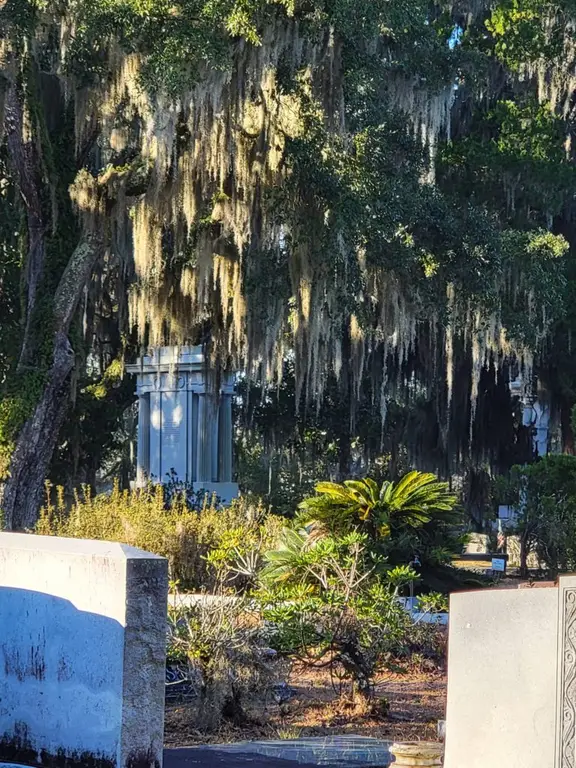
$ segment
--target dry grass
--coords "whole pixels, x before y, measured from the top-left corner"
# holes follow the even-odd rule
[[[355,734],[390,740],[407,740],[436,739],[437,720],[444,718],[446,693],[446,679],[443,669],[422,670],[414,667],[406,674],[387,674],[378,680],[376,706],[370,711],[364,706],[355,706],[340,697],[327,672],[311,670],[294,666],[289,682],[297,693],[291,701],[282,705],[257,701],[249,712],[251,723],[242,728],[226,726],[211,735],[202,734],[195,728],[193,710],[185,705],[169,705],[166,714],[166,746],[172,747],[203,743],[220,743],[254,739],[276,739],[287,733],[296,733],[303,737],[350,734]],[[378,699],[389,701],[390,709],[386,716],[378,705]]]
[[[260,547],[264,549],[275,545],[285,520],[269,513],[260,502],[252,502],[247,496],[236,499],[224,508],[220,508],[213,497],[206,496],[200,509],[194,510],[187,507],[183,497],[176,496],[168,509],[165,504],[163,487],[159,485],[122,492],[116,483],[111,492],[92,496],[88,486],[77,493],[71,508],[65,503],[63,488],[52,489],[47,485],[47,499],[36,528],[38,534],[121,542],[163,556],[169,560],[171,577],[181,582],[181,588],[211,590],[216,587],[215,570],[205,559],[209,552],[221,546],[224,539],[229,545],[237,543],[248,549]]]

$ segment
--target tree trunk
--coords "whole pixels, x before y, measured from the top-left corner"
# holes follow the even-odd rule
[[[33,366],[33,351],[35,342],[33,328],[34,311],[44,269],[45,255],[45,239],[47,226],[43,216],[40,188],[42,183],[38,175],[42,165],[32,127],[26,123],[31,121],[30,116],[25,117],[25,109],[16,84],[12,84],[8,89],[6,100],[6,112],[7,144],[11,168],[13,169],[20,194],[26,212],[27,234],[28,238],[26,259],[24,288],[26,293],[24,338],[22,342],[18,367],[20,371]]]
[[[527,560],[529,552],[529,537],[525,534],[520,535],[520,570],[519,568],[521,578],[527,578],[528,574]]]
[[[352,361],[352,353],[349,330],[346,326],[343,330],[342,347],[342,356],[343,362],[340,380],[340,385],[342,389],[342,401],[348,404],[348,413],[344,414],[339,432],[338,447],[338,481],[342,482],[350,476],[352,464],[352,453],[351,449],[352,433],[352,409],[357,406],[351,402],[354,396],[353,387],[353,379],[351,371]]]
[[[31,529],[37,520],[44,490],[44,483],[60,429],[69,403],[70,385],[70,375],[74,367],[75,356],[67,337],[70,324],[101,247],[99,239],[94,235],[89,235],[78,245],[69,261],[62,277],[54,299],[54,317],[57,329],[54,344],[53,362],[48,374],[44,390],[32,416],[27,420],[19,434],[9,467],[9,476],[4,486],[1,506],[4,518],[4,527],[9,530]]]
[[[69,393],[69,375],[74,365],[74,354],[65,334],[59,333],[56,339],[53,362],[44,391],[32,417],[28,419],[20,433],[10,464],[10,475],[5,486],[2,505],[4,516],[4,526],[8,529],[28,529],[34,527],[42,499],[45,478],[52,456],[59,431],[67,408]]]
[[[561,423],[562,445],[562,451],[573,456],[575,453],[574,436],[571,423],[572,413],[571,405],[563,398],[561,405]]]

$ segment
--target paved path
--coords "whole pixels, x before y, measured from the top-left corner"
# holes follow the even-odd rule
[[[213,749],[197,748],[167,749],[164,756],[164,768],[193,768],[198,765],[204,768],[219,768],[224,765],[228,768],[242,768],[246,766],[250,768],[293,768],[294,764],[292,760],[283,759],[279,757],[269,757],[252,754],[233,754]],[[299,768],[316,768],[315,764],[307,764],[301,763]]]
[[[165,751],[165,768],[191,768],[201,765],[206,768],[218,768],[223,765],[229,768],[242,768],[246,766],[250,768],[329,768],[385,768],[389,765],[391,757],[388,748],[390,743],[365,737],[352,736],[321,738],[305,738],[293,740],[266,741],[171,749]]]

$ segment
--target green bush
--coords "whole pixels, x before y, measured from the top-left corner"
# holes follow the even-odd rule
[[[379,485],[372,479],[348,480],[343,483],[322,482],[316,486],[316,494],[300,503],[301,519],[305,522],[318,523],[333,533],[347,531],[354,527],[365,531],[373,538],[385,539],[408,530],[416,530],[433,521],[452,522],[456,519],[454,512],[456,497],[449,492],[447,483],[439,481],[433,474],[411,471],[396,482],[386,481]]]
[[[368,536],[370,550],[390,563],[399,565],[419,561],[419,573],[426,588],[447,591],[460,581],[458,570],[451,567],[452,555],[461,551],[463,536],[454,530],[460,519],[460,514],[456,508],[456,497],[450,492],[447,483],[439,481],[433,474],[411,471],[395,482],[385,481],[380,484],[370,478],[346,481],[342,483],[321,483],[316,486],[316,494],[300,503],[298,519],[301,525],[311,528],[320,536],[326,533],[339,536],[356,530]]]
[[[405,566],[385,570],[382,576],[376,573],[368,553],[366,535],[353,532],[338,538],[329,536],[317,538],[304,532],[286,529],[279,549],[266,554],[267,564],[262,572],[262,587],[258,596],[264,617],[275,627],[274,644],[279,651],[313,666],[330,668],[332,677],[349,684],[352,698],[358,693],[366,699],[372,698],[374,677],[392,658],[396,649],[404,644],[412,620],[396,598],[401,587],[417,577],[413,570]]]
[[[35,531],[39,534],[116,541],[168,557],[172,580],[179,582],[181,589],[211,591],[216,587],[218,578],[215,567],[208,557],[210,553],[225,544],[228,549],[235,543],[240,553],[274,546],[284,522],[272,514],[260,503],[241,497],[225,507],[217,507],[214,500],[207,496],[200,510],[189,510],[182,497],[177,495],[166,509],[163,487],[159,485],[131,491],[120,491],[116,484],[110,493],[92,496],[88,487],[81,490],[70,508],[65,503],[62,489],[47,489],[47,499]],[[239,575],[235,585],[240,589],[249,578]]]
[[[513,467],[508,476],[499,479],[498,487],[501,503],[511,504],[517,510],[517,519],[511,531],[520,537],[521,573],[527,575],[527,559],[530,552],[535,551],[547,566],[550,577],[555,577],[559,571],[574,571],[576,567],[576,456],[560,454],[551,454],[530,465]]]

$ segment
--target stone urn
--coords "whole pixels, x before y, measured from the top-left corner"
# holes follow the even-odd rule
[[[395,743],[390,747],[390,752],[395,758],[395,762],[391,764],[390,768],[411,768],[418,765],[422,768],[431,768],[442,765],[442,760],[444,749],[442,743],[421,741],[423,742],[417,742]]]

